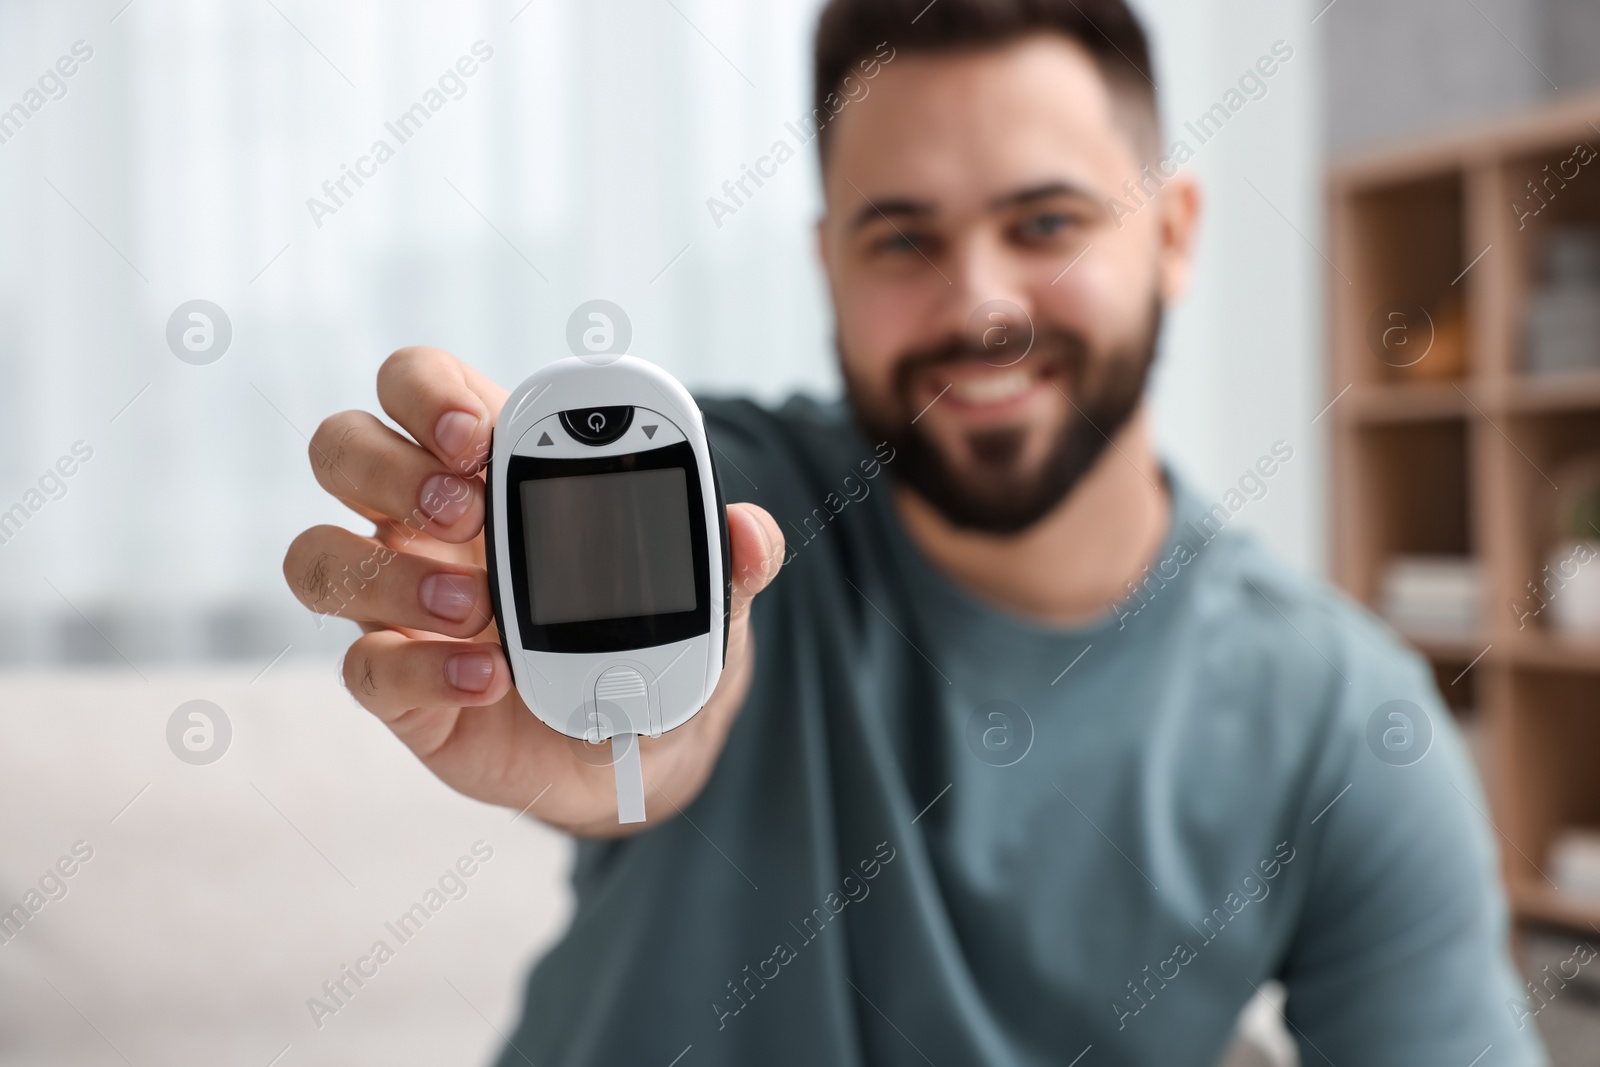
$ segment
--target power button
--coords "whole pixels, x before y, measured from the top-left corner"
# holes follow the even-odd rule
[[[631,425],[634,409],[630,406],[611,406],[586,409],[573,409],[560,412],[560,419],[567,432],[577,439],[587,444],[596,446],[608,444],[620,438]]]

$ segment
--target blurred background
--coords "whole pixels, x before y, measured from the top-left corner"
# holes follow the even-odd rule
[[[508,386],[566,350],[567,319],[581,302],[606,298],[627,312],[634,353],[658,361],[698,392],[780,396],[836,390],[831,321],[811,239],[820,200],[815,161],[806,149],[732,216],[714,219],[705,202],[807,113],[814,0],[462,0],[452,5],[292,0],[0,0],[0,164],[0,872],[0,904],[9,907],[81,841],[94,853],[0,953],[0,1063],[482,1062],[514,1021],[522,974],[566,918],[566,844],[531,821],[453,796],[346,697],[335,676],[351,625],[317,625],[285,590],[278,566],[289,539],[310,523],[350,521],[309,476],[306,439],[328,413],[374,405],[375,368],[397,346],[426,342],[454,351]],[[1278,440],[1295,458],[1236,518],[1282,555],[1380,608],[1439,665],[1441,684],[1485,754],[1498,831],[1530,869],[1509,869],[1524,957],[1535,970],[1600,931],[1595,842],[1593,675],[1600,665],[1584,614],[1600,597],[1574,584],[1534,626],[1497,606],[1599,534],[1561,525],[1600,498],[1582,464],[1597,434],[1600,255],[1583,222],[1600,216],[1600,177],[1549,204],[1521,185],[1572,158],[1575,132],[1599,117],[1600,8],[1570,0],[1140,0],[1155,41],[1169,139],[1188,138],[1208,202],[1194,292],[1169,318],[1153,397],[1166,454],[1208,496],[1219,497]],[[479,840],[495,852],[464,895],[335,1017],[314,1025],[304,1004]],[[1294,51],[1266,89],[1204,145],[1183,132],[1279,41]],[[1595,1046],[1595,986],[1579,983],[1537,1015],[1562,1063]],[[196,699],[215,736],[215,764],[191,765],[173,740]],[[1398,302],[1406,330],[1428,323],[1431,359],[1414,364],[1372,317]],[[446,77],[443,106],[402,140],[388,128]],[[1506,206],[1521,193],[1537,236]],[[1570,488],[1543,498],[1545,469]],[[361,163],[382,138],[393,158]]]

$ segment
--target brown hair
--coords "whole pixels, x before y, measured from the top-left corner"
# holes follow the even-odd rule
[[[1057,33],[1077,43],[1091,55],[1119,106],[1119,116],[1141,154],[1159,153],[1159,119],[1149,42],[1141,22],[1124,0],[932,0],[829,0],[819,18],[814,47],[814,115],[826,117],[839,111],[827,105],[860,60],[883,60],[885,44],[893,54],[971,51],[1005,46],[1033,34]],[[818,145],[822,160],[826,160],[830,124],[823,120],[819,124]]]

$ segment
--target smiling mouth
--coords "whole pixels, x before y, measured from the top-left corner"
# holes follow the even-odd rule
[[[1001,368],[976,360],[963,360],[928,368],[922,378],[923,405],[942,395],[940,406],[945,405],[964,422],[988,425],[1024,418],[1035,406],[1041,393],[1046,391],[1058,374],[1050,363],[1042,360]]]
[[[1036,375],[1027,370],[1009,369],[998,373],[989,373],[952,381],[949,396],[959,403],[976,406],[1000,403],[1025,394],[1036,385]]]

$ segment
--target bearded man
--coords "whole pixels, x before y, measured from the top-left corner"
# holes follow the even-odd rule
[[[1427,666],[1359,607],[1275,562],[1161,463],[1143,398],[1164,311],[1186,288],[1200,203],[1195,183],[1164,160],[1147,36],[1121,0],[831,0],[816,33],[815,87],[825,208],[816,237],[835,312],[844,403],[702,401],[729,507],[735,598],[727,668],[710,703],[681,729],[641,742],[649,821],[619,826],[611,769],[538,722],[518,697],[492,627],[482,548],[482,461],[506,390],[439,349],[402,349],[379,372],[379,401],[405,435],[363,412],[330,417],[312,444],[319,482],[378,524],[373,537],[321,526],[295,540],[284,570],[309,607],[327,610],[303,575],[316,564],[398,552],[347,610],[366,628],[344,662],[349,690],[454,789],[535,816],[578,837],[573,924],[530,975],[523,1018],[500,1065],[1215,1064],[1245,1003],[1270,979],[1287,988],[1285,1016],[1306,1064],[1482,1067],[1543,1062],[1536,1040],[1507,1004],[1522,993],[1506,954],[1506,913],[1479,786]],[[1368,741],[1374,724],[1432,738],[1409,766]],[[1293,460],[1295,442],[1262,442],[1261,480]]]

